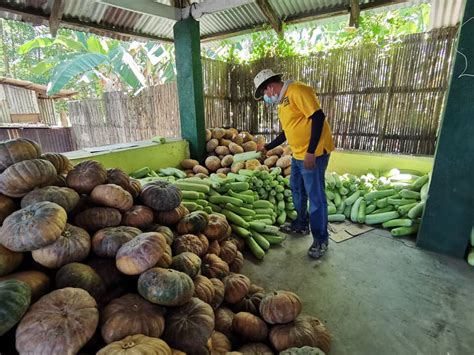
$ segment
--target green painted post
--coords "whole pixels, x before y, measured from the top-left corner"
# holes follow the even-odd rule
[[[444,114],[438,140],[429,195],[417,241],[419,247],[460,258],[464,257],[469,241],[471,230],[474,224],[474,85],[474,1],[466,1],[463,25],[460,30],[458,46]]]
[[[202,161],[205,153],[205,130],[204,109],[203,88],[202,69],[200,47],[200,37],[199,22],[190,17],[177,22],[174,26],[174,33],[177,76],[181,130],[182,138],[189,141],[191,157]]]

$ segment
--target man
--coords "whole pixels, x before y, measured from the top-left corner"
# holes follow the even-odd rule
[[[326,254],[328,246],[327,217],[327,202],[325,194],[325,182],[324,177],[328,162],[330,153],[334,148],[330,127],[320,106],[319,100],[311,87],[296,81],[282,81],[282,75],[274,73],[271,69],[264,69],[255,76],[254,80],[255,88],[254,99],[273,105],[278,105],[278,114],[283,131],[271,142],[264,147],[264,152],[277,146],[287,141],[293,153],[290,182],[295,208],[299,217],[289,225],[284,225],[281,230],[288,233],[307,235],[309,223],[313,237],[313,242],[308,252],[309,256],[317,259]],[[308,197],[309,199],[309,219],[308,216]]]

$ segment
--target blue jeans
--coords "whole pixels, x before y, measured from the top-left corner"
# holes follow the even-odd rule
[[[316,168],[309,170],[304,168],[304,161],[292,158],[290,184],[293,196],[293,201],[298,215],[297,219],[292,222],[292,228],[300,230],[307,228],[309,223],[314,241],[320,243],[328,243],[328,235],[327,226],[328,222],[327,211],[327,202],[325,192],[325,173],[329,159],[329,154],[325,154],[316,158]],[[308,214],[308,197],[309,199],[309,217]]]

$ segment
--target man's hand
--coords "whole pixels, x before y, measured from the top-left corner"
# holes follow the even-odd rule
[[[310,153],[307,152],[304,159],[304,167],[305,169],[310,170],[314,169],[316,166],[315,158],[316,160],[316,158],[314,154]]]

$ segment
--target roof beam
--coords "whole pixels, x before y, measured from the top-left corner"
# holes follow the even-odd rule
[[[64,1],[62,0],[54,0],[53,4],[52,5],[51,13],[49,19],[49,24],[50,32],[53,37],[56,37],[57,32],[63,15],[64,9]]]
[[[140,13],[146,15],[151,15],[165,18],[173,20],[178,21],[182,19],[181,13],[181,9],[172,6],[166,5],[149,0],[99,0],[98,2],[112,6],[118,8],[135,12]]]
[[[350,17],[349,26],[357,28],[359,27],[360,11],[359,0],[350,0]]]
[[[277,33],[281,33],[282,31],[282,22],[274,10],[271,6],[268,0],[257,0],[256,2],[258,6],[269,22],[273,28]]]

